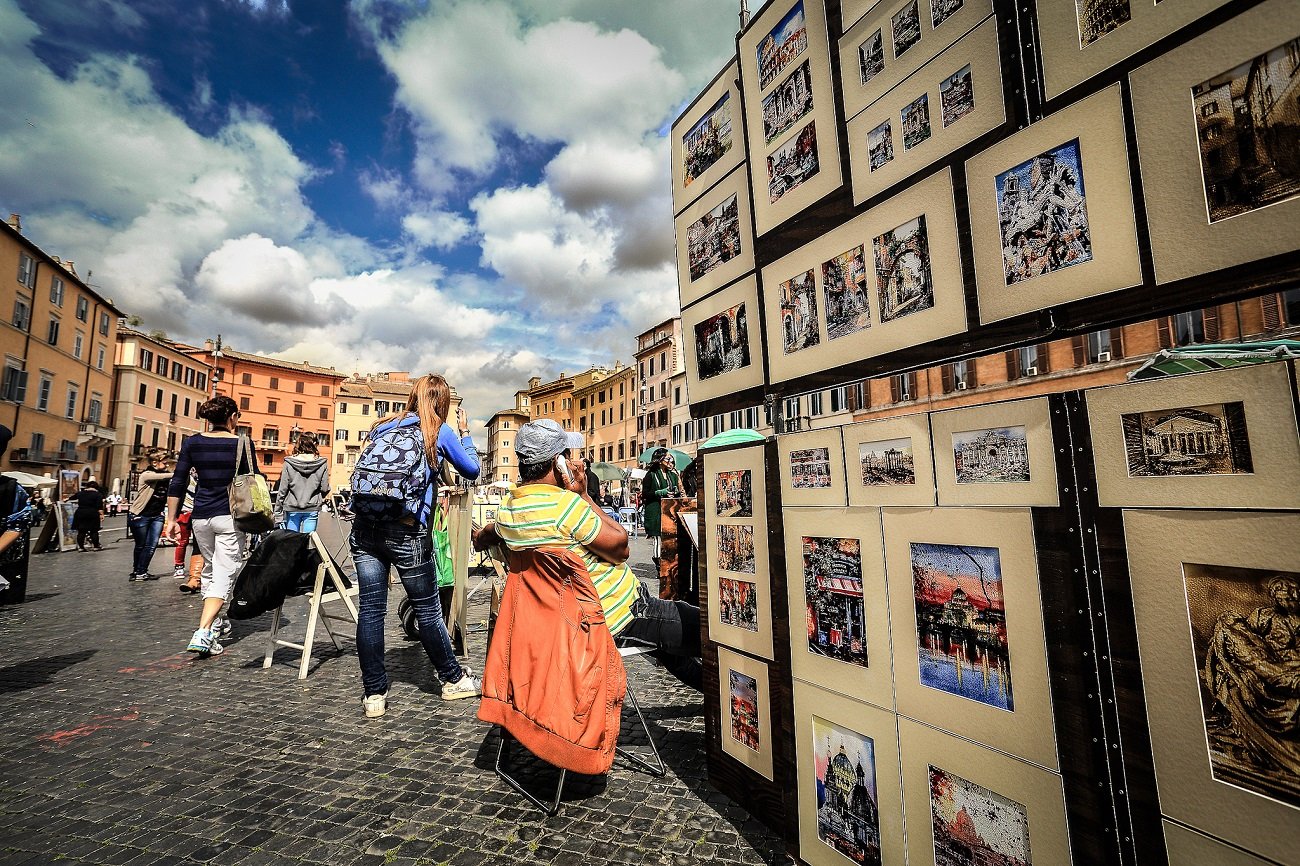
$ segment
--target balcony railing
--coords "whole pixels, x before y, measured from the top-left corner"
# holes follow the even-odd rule
[[[40,449],[20,448],[11,451],[10,458],[11,462],[15,463],[41,465],[56,465],[62,462],[76,463],[85,462],[85,454],[76,450],[52,451]]]
[[[79,425],[78,444],[83,445],[88,443],[102,445],[116,443],[116,432],[113,428],[89,422],[85,422]]]
[[[257,447],[267,450],[285,450],[288,446],[288,442],[281,442],[277,440],[269,439],[263,439],[258,442]]]

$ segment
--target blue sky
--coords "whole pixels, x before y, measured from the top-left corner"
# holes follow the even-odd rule
[[[195,342],[219,332],[234,348],[354,370],[404,369],[446,373],[477,421],[506,406],[526,379],[631,358],[635,333],[677,312],[666,126],[732,56],[739,3],[728,0],[446,0],[191,0],[0,0],[0,73],[7,86],[0,108],[0,208],[22,214],[25,233],[48,252],[75,261],[79,272],[147,327]]]

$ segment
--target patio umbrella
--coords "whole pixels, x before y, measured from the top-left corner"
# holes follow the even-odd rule
[[[734,444],[751,441],[762,441],[765,437],[756,431],[744,428],[736,428],[715,435],[702,444],[700,448],[707,448]]]
[[[56,479],[43,477],[20,471],[15,470],[2,473],[7,477],[14,478],[21,485],[25,487],[45,487],[58,485]]]
[[[680,471],[686,467],[692,461],[692,457],[677,449],[667,448],[666,451],[673,456],[674,462],[677,470]],[[645,449],[638,457],[638,462],[643,463],[647,463],[651,462],[653,455],[661,446],[656,446]]]
[[[591,464],[590,470],[596,475],[598,479],[604,482],[620,481],[624,478],[625,471],[623,468],[608,462],[595,462]]]

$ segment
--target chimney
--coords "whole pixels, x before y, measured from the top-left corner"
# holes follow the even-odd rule
[[[540,377],[534,376],[529,379],[529,389],[534,389],[539,386],[541,381]]]
[[[75,267],[75,263],[71,260],[67,260],[61,263],[65,269],[75,277],[78,276]]]
[[[621,360],[616,360],[614,366],[613,371],[617,372],[624,368]]]
[[[214,352],[215,346],[214,341],[211,339],[205,339],[204,344],[204,350],[210,353]]]
[[[17,213],[11,212],[7,221],[8,225],[20,233],[22,232],[21,216]]]

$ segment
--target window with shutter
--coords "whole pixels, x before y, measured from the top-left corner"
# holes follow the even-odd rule
[[[1112,358],[1119,359],[1125,357],[1124,328],[1116,328],[1111,330]]]
[[[1169,348],[1173,346],[1172,329],[1170,317],[1161,317],[1156,320],[1158,343],[1161,348]]]
[[[1005,353],[1006,377],[1008,382],[1013,381],[1019,377],[1019,350],[1013,350]]]
[[[1075,368],[1086,366],[1088,362],[1087,353],[1087,341],[1085,336],[1081,335],[1075,335],[1071,339],[1073,354],[1073,362]]]
[[[1218,342],[1220,334],[1218,309],[1217,306],[1211,306],[1202,311],[1203,332],[1205,341],[1210,342]]]
[[[1049,344],[1046,343],[1037,345],[1036,365],[1041,375],[1050,371]]]
[[[951,364],[945,364],[941,366],[941,389],[944,394],[948,394],[955,390],[955,383],[956,379],[955,370],[955,365]]]
[[[1282,323],[1280,296],[1276,295],[1267,295],[1259,299],[1262,317],[1262,326],[1265,331],[1271,331],[1279,329]]]

